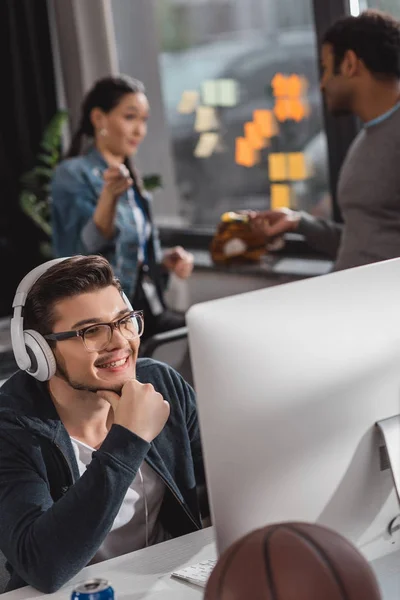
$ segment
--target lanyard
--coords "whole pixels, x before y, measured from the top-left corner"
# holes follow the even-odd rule
[[[134,188],[130,187],[127,192],[128,201],[132,211],[133,217],[135,221],[137,229],[139,241],[139,249],[138,258],[139,262],[143,262],[146,265],[148,261],[147,242],[148,221],[146,213],[141,202],[139,200],[138,194]],[[139,211],[141,214],[141,218],[138,218]]]

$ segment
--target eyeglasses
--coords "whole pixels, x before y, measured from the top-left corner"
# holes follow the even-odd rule
[[[100,351],[106,348],[112,338],[113,332],[116,328],[125,339],[131,340],[141,336],[143,334],[144,326],[143,311],[132,311],[116,321],[105,323],[100,323],[88,326],[79,330],[73,330],[65,332],[53,333],[44,336],[45,339],[55,341],[61,341],[77,337],[81,337],[86,348],[90,352]]]

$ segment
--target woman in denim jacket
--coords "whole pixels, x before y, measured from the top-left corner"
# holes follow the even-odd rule
[[[104,78],[96,82],[84,99],[80,124],[74,136],[66,159],[59,164],[54,174],[51,187],[52,205],[53,247],[54,255],[58,257],[80,254],[102,254],[109,260],[125,291],[135,308],[145,311],[147,336],[185,325],[185,315],[169,309],[165,305],[163,291],[168,272],[174,272],[178,277],[187,278],[191,274],[193,266],[193,256],[180,247],[168,250],[162,258],[157,229],[153,222],[150,197],[143,190],[139,176],[129,161],[146,135],[149,106],[142,83],[126,76]],[[82,150],[85,140],[90,142],[89,148],[82,154]]]

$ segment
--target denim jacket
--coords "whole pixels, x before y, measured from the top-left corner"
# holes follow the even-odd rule
[[[55,257],[71,256],[78,254],[101,254],[108,259],[126,294],[130,299],[134,296],[137,277],[138,264],[139,236],[132,208],[126,192],[118,198],[115,222],[116,235],[110,240],[106,239],[98,229],[93,220],[93,214],[104,184],[103,173],[109,166],[97,149],[92,147],[87,154],[62,161],[55,170],[51,186],[52,208],[53,250]],[[149,196],[140,194],[134,189],[135,199],[142,207],[152,226],[150,239],[147,244],[149,268],[154,271],[161,258],[161,251],[157,229],[153,223],[151,212],[151,201]]]

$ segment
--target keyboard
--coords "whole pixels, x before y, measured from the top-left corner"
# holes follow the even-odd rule
[[[179,570],[172,573],[171,576],[204,588],[206,585],[209,577],[217,561],[218,560],[207,560],[187,567]]]

